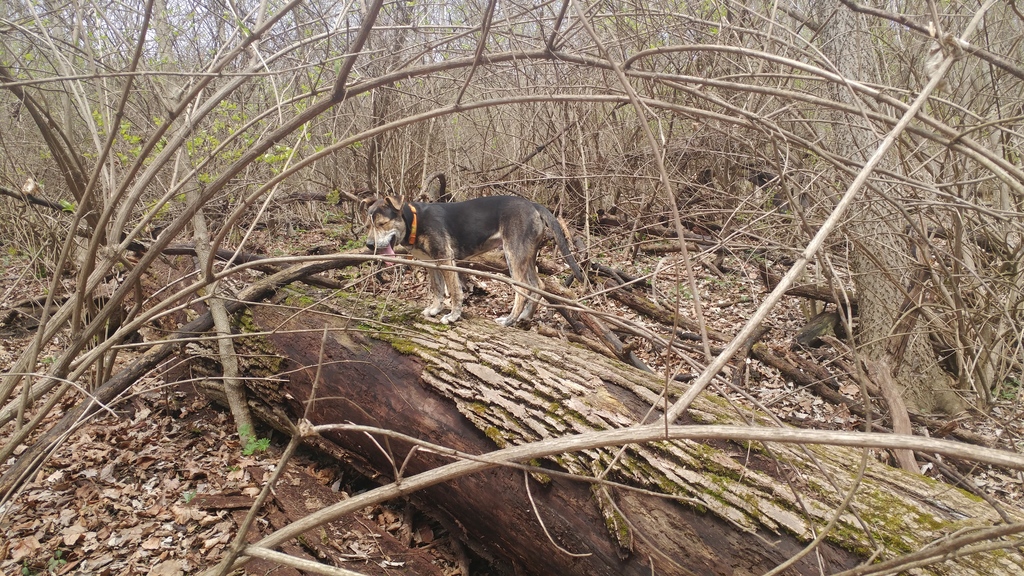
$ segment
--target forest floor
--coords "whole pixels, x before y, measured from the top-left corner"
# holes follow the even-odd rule
[[[287,438],[266,429],[256,431],[262,441],[242,445],[226,410],[198,394],[190,382],[166,382],[154,376],[138,382],[127,397],[79,427],[0,511],[0,571],[4,574],[154,574],[160,576],[191,574],[215,564],[224,554],[255,497],[274,468]],[[309,558],[329,559],[361,574],[456,575],[470,565],[472,574],[489,574],[486,561],[469,555],[438,523],[398,503],[373,507],[309,533],[282,551]],[[742,406],[756,405],[786,423],[805,427],[840,430],[863,430],[864,420],[782,376],[776,369],[749,358],[733,379],[734,387],[710,390]],[[250,541],[375,484],[353,471],[322,463],[313,452],[301,452],[290,462],[268,505],[259,513]],[[708,328],[726,335],[735,334],[767,294],[755,263],[730,256],[719,266],[697,268],[697,283]],[[828,360],[843,357],[843,351],[828,348],[822,353],[793,347],[794,335],[806,322],[807,301],[789,296],[769,315],[761,341],[779,354],[796,354],[831,369],[840,394],[859,402],[860,386]],[[1024,399],[1015,388],[985,413],[977,411],[957,416],[957,426],[977,434],[994,447],[1024,451]],[[988,466],[949,466],[923,462],[922,472],[947,483],[968,482],[967,488],[998,502],[1018,504],[1024,493],[1024,475]],[[468,314],[495,318],[506,313],[512,299],[509,286],[494,280],[476,280],[466,302]],[[337,241],[320,230],[281,237],[262,234],[254,242],[272,255],[305,253],[311,246],[337,246]],[[594,250],[601,263],[636,277],[663,268],[674,256]],[[0,372],[8,370],[34,334],[16,316],[0,314]],[[0,285],[11,287],[0,302],[0,313],[14,303],[43,294],[43,282],[26,282],[17,265],[8,265]],[[376,288],[395,298],[397,282],[403,298],[425,300],[423,275],[395,269]],[[586,303],[661,334],[666,328],[604,295]],[[641,341],[626,340],[646,364],[663,374],[666,357]],[[256,560],[247,566],[248,573],[287,575],[301,572]],[[669,291],[688,282],[662,273],[654,285]],[[542,307],[535,324],[561,324],[559,316]],[[41,372],[58,352],[59,340],[41,354]],[[138,352],[128,348],[118,356],[118,365],[128,364]],[[0,446],[12,438],[13,423],[0,428]],[[691,310],[689,289],[678,293],[684,310]],[[875,450],[872,456],[892,464],[892,454]],[[693,343],[695,366],[701,366],[700,344]],[[696,368],[672,365],[673,372],[694,373]],[[60,418],[62,410],[54,410],[49,419]],[[14,458],[0,464],[2,474]],[[658,294],[671,301],[671,292]]]

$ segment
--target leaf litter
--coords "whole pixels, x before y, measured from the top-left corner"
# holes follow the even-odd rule
[[[230,544],[240,522],[276,464],[284,439],[274,436],[268,452],[244,456],[228,415],[185,384],[156,391],[158,382],[138,382],[134,398],[114,416],[105,413],[79,428],[0,511],[0,569],[3,573],[120,575],[125,574],[184,575],[215,565]],[[353,568],[365,574],[459,574],[459,549],[444,528],[423,517],[413,526],[405,526],[400,512],[388,506],[378,506],[324,528],[283,551]],[[754,400],[782,421],[799,426],[843,430],[858,430],[864,423],[841,404],[833,404],[782,376],[776,369],[748,358],[736,367],[739,390],[719,386],[713,391],[744,407]],[[322,466],[314,454],[300,453],[291,463],[255,527],[261,536],[369,485],[351,471]],[[731,273],[723,277],[708,273],[698,279],[709,328],[730,335],[752,315],[764,294],[755,269],[742,262],[731,262]],[[972,415],[955,423],[1008,450],[1024,450],[1021,397],[1001,400],[987,415]],[[761,341],[778,354],[796,354],[822,364],[812,351],[793,347],[793,336],[806,320],[797,298],[786,298],[765,323],[770,330]],[[960,468],[976,489],[1012,506],[1024,496],[1024,477],[1016,471],[970,466]],[[502,314],[512,292],[501,282],[479,282],[466,300],[469,314]],[[652,369],[686,371],[703,364],[695,346],[691,366],[679,365],[647,342],[620,335]],[[642,316],[610,298],[598,298],[593,305],[666,336],[666,327]],[[0,339],[0,367],[9,368],[31,335]],[[391,274],[412,298],[423,297],[423,282],[414,274]],[[840,370],[832,369],[842,395],[859,402],[861,388]],[[638,276],[655,267],[655,259],[643,256],[621,264],[624,271]],[[270,574],[292,574],[296,571],[254,561],[248,569]],[[935,466],[925,463],[922,472],[946,481]],[[542,307],[540,316],[546,323],[558,319]],[[10,424],[0,429],[0,438],[9,438],[14,428]],[[488,569],[477,560],[473,573],[486,574]],[[893,456],[876,450],[873,456],[888,462]],[[10,466],[23,447],[10,460],[0,464],[0,474]],[[684,293],[680,314],[691,315]],[[664,285],[661,294],[672,294],[675,285]],[[130,361],[130,351],[120,361]]]

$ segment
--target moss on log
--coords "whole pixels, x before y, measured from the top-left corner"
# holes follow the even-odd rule
[[[857,491],[820,548],[788,569],[790,574],[818,574],[821,561],[829,574],[856,565],[875,552],[879,560],[913,552],[958,531],[995,526],[1002,521],[983,501],[959,489],[867,459],[866,473],[855,486],[862,449],[720,441],[671,440],[646,444],[568,453],[534,465],[593,478],[612,466],[605,479],[618,484],[602,487],[556,475],[531,474],[528,496],[521,471],[500,468],[418,493],[413,500],[461,531],[461,537],[498,563],[533,574],[651,574],[719,574],[763,573],[797,553],[828,525],[849,490]],[[255,305],[247,327],[262,331],[256,351],[273,351],[277,379],[262,379],[256,391],[266,419],[299,418],[319,373],[312,415],[313,424],[350,422],[390,429],[470,453],[483,453],[506,445],[637,424],[653,407],[663,405],[664,380],[570,343],[528,331],[502,328],[489,319],[468,318],[451,327],[425,322],[412,309],[385,307],[348,295],[330,314]],[[404,461],[408,476],[450,461],[438,455],[417,451],[409,460],[410,445],[339,432],[321,439],[320,448],[389,480]],[[951,559],[921,573],[1019,574],[1023,560],[1013,548]],[[690,423],[771,425],[770,419],[706,394],[687,412]],[[681,393],[680,384],[670,382],[670,399]],[[561,549],[590,556],[569,556],[556,548]]]

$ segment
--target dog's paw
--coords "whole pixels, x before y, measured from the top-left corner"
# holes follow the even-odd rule
[[[500,325],[505,327],[509,327],[515,324],[515,320],[510,317],[512,316],[503,316],[495,319],[495,321]]]
[[[447,325],[453,323],[461,318],[461,313],[450,312],[441,318],[441,323]]]
[[[440,313],[443,308],[439,306],[437,307],[430,307],[426,308],[422,311],[422,315],[427,318],[434,318]]]

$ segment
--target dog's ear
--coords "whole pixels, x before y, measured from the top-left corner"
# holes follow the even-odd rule
[[[361,199],[359,203],[361,211],[365,215],[369,214],[370,209],[379,199],[375,197],[369,196]]]
[[[385,197],[385,201],[396,211],[401,211],[402,204],[401,200],[393,196],[389,196]]]

